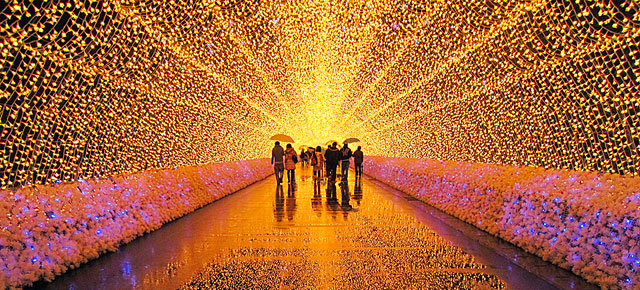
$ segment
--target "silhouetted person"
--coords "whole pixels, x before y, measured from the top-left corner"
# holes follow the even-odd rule
[[[284,150],[281,145],[280,147],[280,142],[276,140],[274,148],[272,150],[271,163],[274,167],[275,176],[278,184],[282,184],[283,175],[285,167],[284,166]]]
[[[344,143],[344,145],[341,151],[341,167],[342,169],[341,174],[342,178],[342,182],[346,183],[347,181],[350,162],[350,159],[352,155],[352,152],[347,143]]]
[[[304,168],[305,167],[308,165],[308,159],[309,155],[307,153],[304,148],[301,150],[300,157],[301,160]]]
[[[285,158],[285,162],[284,166],[287,171],[288,182],[291,183],[295,183],[295,175],[296,163],[298,162],[297,157],[298,159],[297,154],[295,150],[292,146],[291,144],[287,144],[287,149],[286,149],[284,154]]]
[[[356,178],[362,176],[362,169],[363,157],[363,153],[361,150],[361,146],[358,146],[356,151],[354,153],[353,151],[354,164],[355,174]]]
[[[310,162],[312,156],[314,153],[314,148],[310,147],[309,149],[308,147],[307,153],[307,157]]]
[[[328,176],[330,182],[335,183],[336,179],[336,169],[341,159],[341,153],[337,148],[337,143],[333,142],[332,146],[329,147],[326,151],[325,157],[326,161],[327,171],[327,178]]]
[[[326,160],[324,155],[322,152],[322,148],[319,146],[317,146],[313,156],[312,155],[311,164],[313,167],[313,178],[319,183],[322,177],[322,171]]]

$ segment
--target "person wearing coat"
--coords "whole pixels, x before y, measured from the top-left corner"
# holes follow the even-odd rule
[[[344,143],[344,145],[341,151],[341,167],[342,169],[341,174],[342,178],[342,182],[346,183],[347,181],[350,162],[350,158],[352,157],[352,152],[347,143]]]
[[[304,166],[305,168],[308,164],[308,158],[307,151],[304,150],[306,149],[302,149],[302,150],[299,157],[300,157],[300,161],[302,161],[303,168]]]
[[[318,147],[317,145],[316,150],[314,153],[315,157],[313,155],[312,158],[315,158],[315,163],[313,166],[313,175],[314,180],[320,180],[321,178],[321,173],[323,169],[324,165],[326,161],[325,157],[322,153],[322,149],[319,145]],[[312,161],[312,165],[314,163],[313,159]]]
[[[285,151],[285,169],[287,173],[288,182],[292,184],[295,183],[295,172],[297,160],[294,160],[294,158],[297,159],[297,154],[295,150],[293,148],[291,144],[287,144],[287,148]]]
[[[341,152],[338,150],[336,142],[333,142],[332,146],[329,147],[326,151],[325,155],[327,170],[327,176],[331,182],[335,182],[336,178],[336,170],[339,162],[340,162],[342,155],[341,157]]]
[[[360,177],[362,176],[363,166],[362,168],[363,158],[363,153],[361,150],[361,146],[358,146],[356,151],[353,154],[354,161],[354,165],[355,173],[356,177]]]
[[[283,174],[285,169],[284,166],[284,149],[280,146],[280,142],[276,140],[274,148],[273,147],[272,151],[271,163],[274,167],[275,176],[278,184],[282,184]]]

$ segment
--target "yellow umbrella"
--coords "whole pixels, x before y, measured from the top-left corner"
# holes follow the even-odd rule
[[[289,143],[295,143],[293,139],[289,136],[282,134],[278,134],[271,137],[270,140],[281,141]]]
[[[343,142],[344,145],[346,143],[347,144],[360,142],[361,141],[357,138],[347,138],[349,139],[345,139]]]
[[[340,143],[336,140],[331,140],[327,142],[326,145],[332,145],[333,142],[334,144],[334,142],[339,144]]]

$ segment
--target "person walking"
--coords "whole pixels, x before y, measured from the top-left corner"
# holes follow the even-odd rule
[[[326,159],[327,173],[328,180],[333,183],[335,183],[336,179],[336,169],[341,159],[341,154],[339,150],[337,148],[337,143],[333,142],[332,146],[331,146],[326,150],[325,159]]]
[[[358,146],[355,152],[353,152],[354,164],[355,174],[356,178],[361,177],[362,175],[363,152],[361,150],[361,146]]]
[[[316,180],[320,181],[322,177],[321,176],[322,171],[326,160],[324,155],[322,153],[322,148],[319,146],[317,146],[313,156],[312,155],[311,164],[313,167],[313,175],[314,180]]]
[[[302,150],[301,148],[300,158],[302,162],[302,166],[305,167],[308,165],[308,157],[307,153],[304,148]]]
[[[287,172],[288,183],[292,183],[291,184],[295,183],[295,174],[296,164],[298,161],[298,156],[296,152],[293,148],[291,144],[287,144],[287,148],[284,153],[285,158],[285,162],[284,166],[287,171]]]
[[[344,145],[341,151],[341,169],[342,182],[345,183],[347,182],[349,167],[350,163],[350,159],[352,156],[352,152],[347,143],[344,143]]]
[[[313,147],[309,147],[307,153],[307,158],[308,162],[310,162],[312,157],[315,155],[314,150],[314,148]]]
[[[274,148],[272,150],[271,163],[274,167],[275,176],[278,184],[281,184],[282,182],[284,171],[284,150],[281,145],[279,141],[276,141],[275,144]]]

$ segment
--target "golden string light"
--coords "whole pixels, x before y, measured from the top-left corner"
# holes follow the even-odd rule
[[[0,11],[0,30],[2,129],[0,134],[3,156],[0,171],[3,188],[27,184],[65,181],[137,171],[152,167],[166,167],[263,157],[270,151],[269,134],[284,133],[303,144],[323,144],[329,139],[360,138],[368,154],[568,168],[636,175],[640,168],[639,135],[640,121],[639,72],[640,9],[636,1],[535,1],[311,0],[307,1],[213,0],[201,1],[8,1]]]

